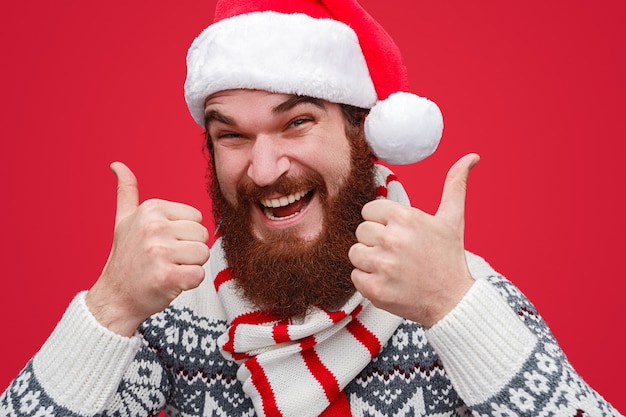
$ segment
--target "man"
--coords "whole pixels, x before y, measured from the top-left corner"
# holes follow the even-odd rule
[[[468,154],[451,168],[437,215],[430,216],[410,206],[399,182],[388,169],[372,166],[372,155],[392,163],[415,162],[434,151],[443,128],[439,111],[431,102],[404,92],[406,82],[397,50],[384,32],[354,2],[218,2],[215,23],[196,39],[189,53],[186,98],[193,117],[206,129],[211,165],[211,194],[220,237],[209,253],[205,243],[209,235],[196,208],[156,199],[139,204],[136,178],[124,164],[111,165],[119,180],[114,246],[101,276],[89,292],[78,295],[50,339],[2,396],[2,412],[8,415],[153,415],[165,406],[172,415],[414,415],[619,414],[577,376],[528,301],[479,257],[465,253],[463,245],[465,183],[478,156]]]

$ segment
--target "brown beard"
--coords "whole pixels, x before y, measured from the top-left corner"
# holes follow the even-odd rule
[[[363,205],[375,198],[374,166],[371,154],[362,136],[350,138],[351,150],[351,172],[336,196],[330,198],[323,180],[319,174],[313,174],[304,178],[282,178],[270,187],[259,187],[248,184],[238,190],[238,202],[236,207],[226,200],[220,190],[214,169],[210,169],[211,182],[209,188],[213,203],[213,212],[231,274],[240,293],[260,309],[283,318],[304,316],[311,306],[332,310],[340,308],[355,291],[350,276],[353,269],[347,255],[350,248],[357,241],[353,233],[362,221],[361,212]],[[303,239],[290,230],[278,231],[260,241],[251,230],[251,212],[261,196],[267,196],[268,192],[277,191],[283,195],[312,187],[319,195],[324,213],[324,219],[321,234],[311,242]]]

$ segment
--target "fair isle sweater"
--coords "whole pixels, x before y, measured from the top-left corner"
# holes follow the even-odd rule
[[[379,353],[344,390],[353,416],[616,416],[620,413],[588,386],[572,368],[545,323],[531,304],[513,284],[494,271],[482,258],[468,253],[468,264],[476,282],[455,309],[429,330],[409,320],[403,321]],[[147,319],[133,338],[120,337],[101,326],[89,312],[82,293],[77,296],[46,343],[0,397],[0,416],[154,416],[164,409],[167,416],[255,416],[255,411],[236,376],[238,364],[225,359],[215,341],[229,327],[211,281],[207,279],[199,288],[181,294],[166,310]]]

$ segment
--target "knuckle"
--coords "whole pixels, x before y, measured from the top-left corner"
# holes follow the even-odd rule
[[[389,218],[392,222],[397,223],[402,225],[408,223],[411,217],[411,211],[405,207],[400,205],[394,205],[389,211]]]
[[[203,216],[201,211],[193,207],[192,207],[194,215],[194,220],[198,222],[199,223],[201,223],[203,219]]]
[[[209,233],[208,229],[205,226],[201,225],[201,238],[203,242],[204,242],[208,241],[209,237]]]
[[[198,286],[205,276],[205,271],[203,266],[209,256],[209,249],[207,245],[199,244],[194,247],[186,249],[194,252],[194,256],[197,254],[193,262],[189,264],[185,263],[181,264],[169,261],[172,256],[173,249],[166,246],[159,245],[151,246],[149,249],[155,257],[162,259],[155,275],[155,280],[159,287],[168,289],[177,288],[184,290]]]
[[[175,265],[171,264],[164,264],[159,268],[157,273],[156,273],[154,278],[157,283],[159,287],[166,288],[170,288],[174,287],[177,280],[176,277],[177,274],[175,269]]]
[[[195,288],[204,280],[205,274],[205,270],[201,266],[196,265],[185,268],[184,276],[181,278],[180,287],[184,290]]]
[[[168,228],[168,222],[161,220],[152,220],[154,221],[149,221],[144,224],[144,230],[147,236],[155,236],[162,235]]]
[[[376,305],[378,305],[378,303],[382,303],[386,296],[386,288],[379,279],[373,278],[368,281],[364,287],[365,291],[364,297],[365,296]]]
[[[203,264],[208,261],[208,260],[210,257],[210,249],[206,244],[202,244],[202,264]]]
[[[205,271],[203,267],[201,266],[195,266],[191,271],[189,276],[193,279],[194,283],[198,284],[204,279],[205,275]]]
[[[378,241],[381,247],[385,249],[393,249],[399,246],[401,242],[401,238],[395,233],[389,231],[385,233],[378,236]]]
[[[156,199],[148,199],[143,202],[139,207],[144,211],[150,212],[155,211],[159,211],[162,206],[162,200]]]
[[[208,260],[210,255],[210,251],[207,245],[199,242],[195,243],[194,242],[193,249],[195,254],[194,259],[196,259],[198,265],[202,265],[203,264]]]
[[[362,222],[357,227],[355,231],[355,235],[357,238],[358,239],[364,232],[365,228],[365,224],[366,223]]]
[[[152,244],[147,247],[146,251],[149,257],[150,257],[154,259],[161,259],[166,258],[170,255],[171,251],[172,250],[168,247],[164,245],[160,244]]]
[[[347,255],[349,260],[352,264],[354,264],[356,260],[355,253],[354,244],[348,251]]]
[[[359,245],[361,244],[357,243],[353,245],[352,245],[348,251],[348,257],[350,261],[354,263],[354,262],[358,260]]]
[[[387,257],[381,257],[375,261],[374,264],[375,264],[378,271],[382,271],[386,274],[392,274],[395,272],[396,268],[396,264],[391,258]]]

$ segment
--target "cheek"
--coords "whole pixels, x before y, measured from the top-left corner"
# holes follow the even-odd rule
[[[326,167],[327,176],[326,180],[331,194],[335,193],[344,186],[346,181],[350,174],[351,166],[351,161],[350,148],[346,138],[342,142],[333,144],[336,145],[330,149],[323,162]]]
[[[326,179],[326,184],[328,189],[329,195],[333,198],[337,196],[340,191],[343,190],[350,174],[350,169],[349,162],[345,164],[335,166],[332,177]]]
[[[232,204],[236,204],[237,198],[237,188],[245,173],[245,167],[243,163],[226,155],[219,155],[216,152],[214,161],[216,177],[221,191],[224,197]]]

